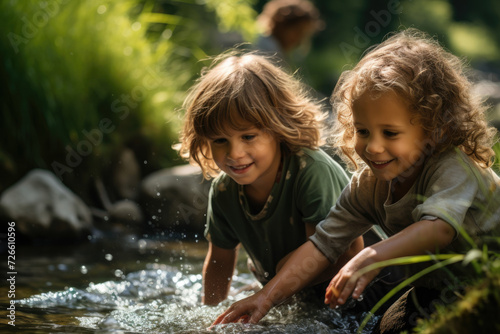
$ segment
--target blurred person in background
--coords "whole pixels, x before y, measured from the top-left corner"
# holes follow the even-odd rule
[[[271,0],[265,4],[261,13],[257,18],[257,23],[261,32],[261,34],[256,43],[255,47],[263,52],[275,54],[281,58],[288,61],[293,51],[300,50],[300,55],[305,55],[309,50],[311,37],[317,32],[323,29],[324,23],[320,18],[319,10],[310,1],[304,0]]]

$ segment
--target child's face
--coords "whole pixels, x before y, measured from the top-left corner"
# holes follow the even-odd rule
[[[247,123],[244,131],[234,130],[230,130],[227,135],[222,135],[209,141],[213,158],[218,167],[239,184],[264,188],[268,188],[274,184],[280,163],[281,158],[280,145],[273,136],[266,132],[256,128],[251,123]]]
[[[355,151],[371,169],[376,177],[382,180],[388,181],[400,176],[398,180],[402,183],[408,182],[412,183],[421,171],[422,163],[417,163],[424,153],[425,136],[422,127],[415,122],[411,122],[412,118],[407,104],[393,92],[386,92],[376,99],[372,99],[369,93],[364,93],[353,105],[353,119],[355,131]]]

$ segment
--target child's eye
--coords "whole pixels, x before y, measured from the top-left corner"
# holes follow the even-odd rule
[[[356,129],[356,134],[361,137],[365,137],[368,136],[369,133],[368,130],[364,129]]]
[[[257,136],[253,135],[243,135],[242,138],[247,141],[249,141],[255,138]]]
[[[224,138],[217,138],[213,140],[213,143],[216,144],[222,144],[226,142],[227,140]]]
[[[390,137],[394,137],[398,135],[398,133],[393,131],[385,130],[384,133],[385,136]]]

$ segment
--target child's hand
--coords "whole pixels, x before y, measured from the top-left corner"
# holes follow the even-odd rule
[[[271,302],[265,302],[263,297],[259,291],[253,295],[231,305],[225,312],[218,316],[211,326],[210,328],[216,325],[236,322],[247,323],[257,323],[260,319],[266,315],[272,306]]]
[[[356,274],[357,271],[375,262],[373,259],[373,249],[365,248],[347,263],[334,277],[326,290],[325,299],[325,304],[330,304],[331,309],[339,305],[343,305],[351,294],[354,299],[358,299],[366,287],[380,271],[381,269],[373,270],[360,276]]]

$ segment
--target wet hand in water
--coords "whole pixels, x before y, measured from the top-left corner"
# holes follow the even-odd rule
[[[361,295],[366,287],[377,275],[381,269],[376,269],[360,275],[357,272],[361,269],[373,263],[369,255],[362,251],[348,262],[333,278],[326,290],[324,304],[330,304],[330,308],[334,308],[338,306],[343,305],[351,294],[354,299],[358,299]]]
[[[258,323],[259,320],[266,315],[272,306],[270,302],[265,302],[258,291],[257,293],[233,304],[214,321],[210,328],[217,325],[232,323]]]

